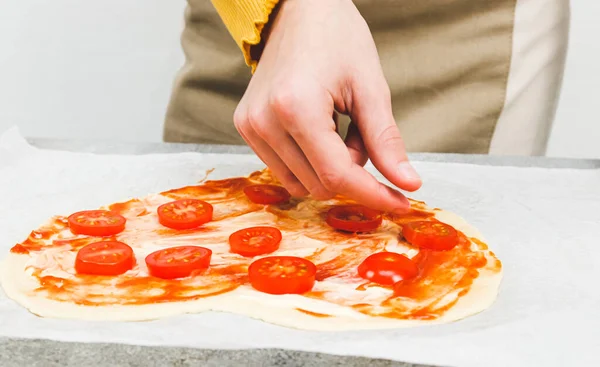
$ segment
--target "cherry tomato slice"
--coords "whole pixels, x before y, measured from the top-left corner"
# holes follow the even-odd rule
[[[122,216],[116,213],[104,210],[90,210],[88,211],[82,211],[71,214],[68,218],[69,227],[72,233],[75,234],[103,237],[110,236],[120,233],[125,229],[126,219]]]
[[[453,227],[444,223],[433,221],[416,221],[405,224],[402,231],[404,237],[409,243],[420,248],[442,251],[449,250],[455,247],[459,241],[458,233]]]
[[[112,276],[122,274],[132,269],[135,264],[135,259],[133,251],[131,247],[124,243],[116,241],[101,241],[86,245],[78,251],[75,262],[75,269],[77,273],[82,274]]]
[[[301,294],[310,291],[315,284],[316,266],[311,262],[303,258],[291,256],[271,256],[259,259],[255,261],[250,265],[248,270],[250,282],[253,288],[261,292],[272,294]]]
[[[364,260],[358,267],[358,273],[363,278],[382,285],[392,285],[402,280],[413,278],[417,276],[419,272],[418,266],[414,262],[404,255],[392,252],[380,252],[371,255]]]
[[[282,239],[282,235],[279,229],[273,227],[257,226],[237,231],[230,235],[229,240],[231,251],[240,255],[247,257],[251,257],[271,253],[277,250]]]
[[[336,229],[348,232],[365,232],[372,231],[379,227],[382,222],[382,217],[380,212],[360,205],[343,205],[331,208],[327,214],[326,222],[332,227]]]
[[[148,255],[145,260],[150,275],[158,278],[167,279],[172,279],[188,277],[194,272],[208,268],[210,264],[212,254],[211,250],[203,247],[195,246],[179,246],[156,251]]]
[[[291,195],[286,189],[280,186],[275,185],[261,184],[257,184],[255,185],[251,185],[244,188],[244,192],[247,197],[253,202],[259,204],[267,205],[283,203],[290,199]]]
[[[213,206],[205,201],[193,199],[183,199],[164,204],[158,207],[157,211],[159,222],[166,227],[178,230],[192,229],[200,226],[212,220],[213,210]]]

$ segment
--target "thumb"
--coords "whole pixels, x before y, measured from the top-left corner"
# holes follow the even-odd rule
[[[356,123],[370,159],[376,168],[393,184],[399,188],[408,191],[414,191],[420,188],[422,184],[421,178],[409,162],[402,137],[393,117],[390,92],[387,84],[384,80],[378,87],[365,87],[353,88],[352,111],[352,118]]]

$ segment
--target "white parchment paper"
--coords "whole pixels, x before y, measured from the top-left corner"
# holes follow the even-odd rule
[[[279,327],[237,315],[212,312],[139,323],[97,322],[45,319],[34,316],[0,292],[0,336],[86,342],[114,342],[140,345],[185,346],[220,349],[259,348],[279,348],[393,359],[402,361],[451,366],[600,366],[600,170],[518,168],[415,162],[424,179],[424,187],[412,197],[459,214],[481,230],[491,247],[504,263],[504,278],[497,301],[489,310],[464,320],[446,325],[386,331],[334,332],[305,332]],[[217,167],[211,178],[244,175],[263,167],[257,157],[245,155],[223,155],[195,153],[129,156],[81,154],[40,150],[29,146],[16,130],[10,130],[0,137],[0,259],[15,243],[24,240],[29,232],[50,217],[195,183],[203,178],[207,169]]]

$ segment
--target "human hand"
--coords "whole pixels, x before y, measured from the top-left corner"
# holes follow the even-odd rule
[[[368,26],[351,0],[283,0],[276,18],[272,21],[269,35],[256,70],[234,116],[235,125],[242,137],[294,197],[311,194],[315,199],[325,199],[340,194],[371,208],[399,213],[408,210],[409,202],[402,193],[377,181],[363,166],[369,157],[377,169],[394,185],[403,190],[414,191],[421,187],[421,179],[408,162],[403,142],[392,114],[390,90],[384,77],[375,45]],[[335,111],[350,115],[352,122],[345,142],[336,134]]]

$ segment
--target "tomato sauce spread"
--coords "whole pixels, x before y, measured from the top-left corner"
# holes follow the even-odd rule
[[[441,316],[465,295],[482,270],[500,272],[501,264],[483,242],[459,232],[458,244],[448,251],[419,249],[408,243],[402,234],[402,225],[415,221],[435,221],[435,209],[428,209],[423,202],[411,201],[411,210],[403,215],[382,214],[382,225],[372,232],[354,234],[335,230],[325,222],[328,210],[336,205],[350,203],[340,196],[328,201],[319,202],[304,198],[291,198],[282,204],[260,205],[248,200],[243,189],[254,184],[279,184],[267,171],[259,171],[247,177],[205,181],[201,184],[167,191],[141,200],[136,199],[111,205],[106,209],[126,217],[127,223],[124,231],[109,238],[92,237],[72,234],[66,217],[57,216],[11,249],[13,253],[31,256],[28,266],[39,281],[38,291],[51,299],[91,306],[116,304],[135,305],[193,300],[223,294],[249,284],[248,268],[254,259],[230,252],[227,240],[229,235],[249,225],[270,225],[284,233],[281,245],[275,253],[292,253],[316,264],[315,286],[312,291],[304,293],[304,297],[322,300],[348,307],[365,314],[400,319],[435,319]],[[133,269],[119,276],[104,276],[75,274],[72,261],[80,248],[93,242],[103,240],[121,241],[132,247],[137,259]],[[209,268],[180,279],[164,279],[150,276],[143,259],[151,250],[182,245],[203,246],[212,250],[213,256]],[[416,277],[387,286],[366,281],[357,274],[357,268],[364,259],[373,253],[398,249],[412,250],[412,259],[418,266],[419,271]],[[156,218],[158,207],[169,200],[195,199],[209,202],[214,208],[212,221],[193,229],[177,230],[161,226]],[[320,318],[333,316],[296,308],[299,312]]]
[[[325,314],[319,313],[314,312],[306,310],[300,308],[296,308],[296,310],[305,314],[315,317],[321,318],[332,317],[332,315]]]

